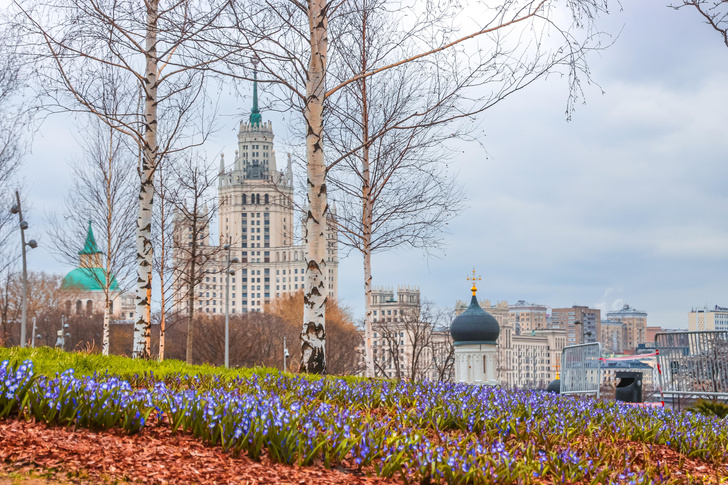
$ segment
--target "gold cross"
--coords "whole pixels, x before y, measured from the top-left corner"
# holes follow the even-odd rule
[[[482,277],[476,277],[475,274],[475,269],[473,269],[472,273],[472,277],[467,277],[466,280],[468,281],[472,281],[472,288],[471,286],[472,295],[475,296],[477,290],[476,281],[480,281]]]
[[[557,362],[555,365],[552,365],[553,369],[554,367],[556,371],[556,379],[560,379],[560,372],[559,374],[560,369],[560,365],[558,361]]]

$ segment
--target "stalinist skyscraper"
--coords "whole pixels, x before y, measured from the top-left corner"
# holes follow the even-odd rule
[[[232,166],[227,165],[223,154],[220,161],[219,186],[219,245],[231,244],[231,258],[237,257],[240,262],[232,266],[236,273],[230,280],[230,314],[254,311],[262,311],[265,304],[276,298],[299,291],[304,287],[306,257],[304,245],[294,245],[294,218],[301,214],[294,215],[294,203],[293,171],[289,155],[284,170],[279,170],[277,165],[272,122],[263,120],[258,107],[257,82],[253,84],[253,106],[249,119],[241,121],[238,136],[238,145]],[[197,310],[207,313],[224,313],[224,274],[211,272],[199,286]],[[329,223],[327,265],[327,285],[329,297],[337,298],[338,260],[337,235],[333,225]],[[218,270],[224,266],[228,254],[222,250],[212,271]],[[181,311],[187,305],[181,300],[177,306]]]

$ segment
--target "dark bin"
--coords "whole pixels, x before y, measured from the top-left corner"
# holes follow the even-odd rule
[[[616,400],[619,401],[631,403],[639,403],[643,402],[642,389],[642,384],[643,374],[640,372],[616,372],[616,378],[620,380],[616,388]]]

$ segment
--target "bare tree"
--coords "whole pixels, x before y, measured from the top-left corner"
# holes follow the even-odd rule
[[[365,328],[365,352],[368,375],[373,375],[371,335],[372,303],[372,275],[371,258],[373,253],[408,246],[434,251],[441,247],[441,229],[463,208],[461,191],[446,169],[449,156],[447,142],[464,134],[460,128],[453,127],[445,133],[443,126],[483,108],[479,103],[472,112],[462,107],[462,92],[474,79],[463,81],[443,71],[444,59],[430,59],[426,61],[414,61],[384,72],[371,80],[365,76],[348,84],[329,100],[330,116],[336,120],[325,132],[331,160],[328,176],[339,209],[335,219],[344,245],[361,253],[364,268]],[[404,54],[408,39],[427,30],[421,22],[404,32],[391,22],[391,13],[384,13],[385,3],[379,0],[352,1],[347,27],[336,38],[340,50],[349,52],[329,67],[330,76],[340,82],[367,72],[370,66],[380,65],[397,52]]]
[[[195,306],[203,299],[197,295],[198,287],[208,274],[209,269],[220,251],[220,246],[210,246],[210,225],[217,210],[216,200],[212,192],[216,185],[217,179],[212,166],[193,154],[187,154],[169,168],[173,173],[171,183],[167,186],[169,207],[174,209],[174,230],[173,247],[175,300],[186,302],[187,322],[187,332],[186,361],[191,364],[193,360]]]
[[[141,4],[133,0],[104,0],[89,2],[82,0],[35,0],[14,3],[23,21],[20,27],[30,53],[35,54],[38,66],[37,81],[48,109],[64,112],[80,111],[94,114],[104,123],[127,136],[142,154],[139,170],[138,210],[136,228],[137,274],[134,357],[150,357],[152,276],[153,259],[151,234],[155,171],[168,154],[201,144],[211,129],[211,120],[207,115],[206,92],[207,72],[215,63],[241,49],[238,45],[218,55],[206,48],[204,38],[216,36],[221,28],[216,21],[229,4],[229,0],[182,0],[165,6],[158,0],[149,0]],[[137,101],[135,109],[118,110],[116,105],[109,105],[107,88],[110,75],[125,89],[118,96]]]
[[[27,93],[29,73],[29,67],[19,55],[15,36],[6,18],[6,12],[0,11],[0,43],[3,47],[0,51],[0,121],[0,273],[11,274],[11,267],[20,253],[20,245],[10,239],[17,237],[17,220],[9,210],[16,202],[12,185],[19,184],[16,177],[24,153],[28,146],[33,130],[32,124],[34,112]]]
[[[432,367],[435,372],[436,380],[442,382],[451,382],[454,377],[454,345],[448,330],[433,330],[432,347]]]
[[[377,374],[386,376],[393,372],[393,377],[414,381],[426,379],[434,370],[444,380],[448,374],[448,369],[452,367],[451,356],[447,344],[453,345],[448,332],[444,335],[436,329],[442,320],[444,312],[436,307],[432,301],[424,300],[414,305],[401,305],[394,316],[383,316],[373,322],[372,327],[380,343],[379,348],[384,353],[374,359]]]
[[[159,201],[156,207],[153,223],[154,227],[153,233],[154,245],[157,249],[154,254],[154,268],[159,278],[160,300],[159,325],[159,344],[157,356],[160,361],[165,359],[166,330],[170,321],[167,316],[175,312],[174,303],[174,272],[173,268],[174,236],[173,214],[174,206],[169,199],[170,197],[169,176],[163,165],[159,165],[158,176],[156,180],[156,191]]]
[[[30,271],[28,277],[27,318],[31,321],[41,316],[45,311],[60,310],[63,296],[60,287],[62,279],[60,275]],[[0,317],[2,317],[2,326],[4,344],[8,346],[19,344],[20,340],[15,332],[16,326],[20,321],[20,316],[22,312],[22,300],[23,286],[22,277],[18,272],[5,276],[0,283]]]
[[[332,31],[331,56],[347,55],[335,43],[338,25],[345,22],[347,4],[339,1],[313,0],[305,4],[292,0],[275,0],[255,4],[235,2],[236,12],[256,12],[249,19],[236,18],[236,22],[265,74],[261,82],[279,84],[287,89],[288,101],[299,108],[305,122],[308,201],[305,225],[307,256],[305,310],[301,334],[302,354],[301,370],[319,373],[326,372],[325,347],[326,260],[325,229],[328,211],[326,174],[334,160],[327,161],[324,155],[324,125],[328,127],[327,100],[349,85],[415,61],[447,52],[464,68],[463,76],[489,80],[487,74],[495,70],[505,78],[516,80],[509,92],[515,92],[547,72],[563,67],[572,87],[566,109],[570,111],[581,93],[578,74],[587,75],[585,55],[599,38],[593,30],[593,19],[607,7],[603,0],[583,0],[567,3],[571,15],[559,15],[556,3],[550,0],[507,2],[491,8],[485,7],[460,25],[476,26],[455,28],[448,22],[439,26],[440,12],[453,11],[451,4],[441,6],[429,4],[421,15],[416,6],[389,22],[407,24],[404,14],[432,20],[423,35],[413,35],[408,50],[395,52],[380,63],[367,65],[366,69],[344,79],[336,79],[332,87],[328,85],[330,22]],[[490,61],[470,63],[467,50],[463,48],[469,42],[477,56],[482,53]],[[460,6],[460,13],[465,16],[465,6]],[[484,46],[474,45],[483,40]]]
[[[113,302],[131,282],[135,259],[133,240],[134,230],[134,204],[136,195],[134,191],[134,177],[135,157],[126,144],[122,134],[95,118],[91,118],[80,131],[85,135],[81,141],[85,154],[85,159],[72,165],[73,185],[65,201],[65,208],[60,216],[56,215],[51,218],[51,235],[55,245],[55,252],[65,262],[75,266],[79,264],[79,248],[83,248],[81,266],[86,276],[101,288],[104,299],[102,349],[103,355],[108,355],[110,347],[110,322],[113,315]],[[96,232],[92,228],[92,222],[96,222]],[[99,250],[97,244],[104,250]]]
[[[728,46],[728,0],[682,0],[678,3],[670,6],[677,10],[687,7],[688,8],[693,7],[702,16],[705,23],[711,26],[721,37],[727,48]]]

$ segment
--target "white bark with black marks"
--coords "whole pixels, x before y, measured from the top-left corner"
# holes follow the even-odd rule
[[[311,52],[306,89],[306,104],[304,113],[307,129],[306,144],[307,166],[307,187],[308,211],[305,222],[305,241],[307,253],[307,264],[305,276],[304,305],[304,319],[301,334],[302,355],[300,367],[300,371],[319,374],[326,374],[325,341],[325,307],[327,298],[326,277],[326,220],[328,209],[325,178],[326,174],[323,141],[323,121],[322,114],[324,102],[328,38],[326,0],[309,0],[308,7]]]
[[[154,189],[154,172],[157,162],[157,129],[158,125],[157,112],[157,89],[159,62],[157,55],[157,22],[159,6],[159,0],[146,0],[147,13],[145,90],[144,113],[144,138],[142,164],[140,172],[140,186],[136,241],[137,251],[137,278],[133,352],[134,358],[151,358],[151,309],[153,249],[151,239],[151,229]]]

